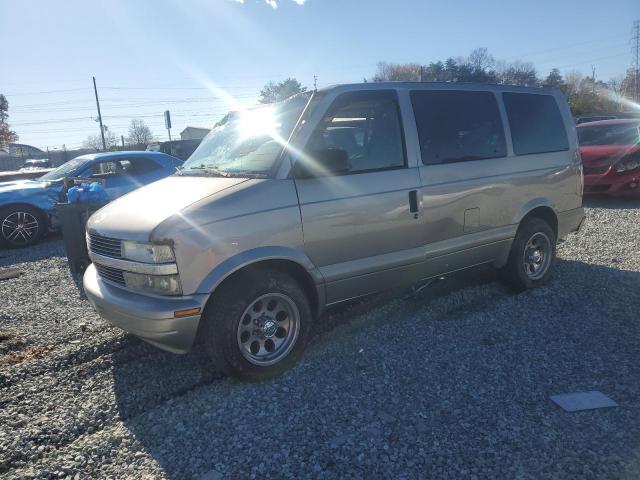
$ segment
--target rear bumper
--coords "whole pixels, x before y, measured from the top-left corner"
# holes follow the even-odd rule
[[[584,175],[584,191],[585,195],[594,194],[601,194],[621,196],[640,196],[640,172],[636,170],[626,173],[617,173],[611,170],[607,173],[602,175]]]
[[[578,208],[558,213],[558,240],[564,240],[569,233],[575,232],[579,231],[583,224],[585,217],[584,207],[580,207]]]
[[[101,317],[110,323],[160,348],[176,353],[187,353],[191,348],[195,339],[201,315],[197,315],[175,318],[174,311],[200,307],[202,313],[209,296],[205,294],[180,297],[164,297],[143,295],[120,288],[102,280],[92,263],[87,269],[84,275],[83,282],[85,292],[90,302]]]

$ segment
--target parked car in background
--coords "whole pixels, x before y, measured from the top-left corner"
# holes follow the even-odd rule
[[[640,119],[617,119],[585,123],[577,126],[577,130],[584,170],[585,194],[630,195],[640,196]]]
[[[175,173],[177,168],[182,165],[182,161],[174,157],[159,152],[115,152],[79,156],[73,159],[35,180],[24,180],[0,182],[0,245],[7,247],[25,247],[38,242],[47,231],[57,229],[57,221],[54,215],[54,204],[63,200],[62,195],[64,187],[63,180],[68,177],[98,178],[104,180],[104,186],[111,199],[119,197],[137,188]]]
[[[194,139],[190,140],[177,140],[148,144],[146,151],[154,151],[166,153],[182,160],[187,160],[200,144],[202,140],[200,139]]]
[[[178,174],[143,188],[104,207],[90,218],[87,228],[92,264],[83,275],[86,295],[104,319],[166,350],[187,353],[198,336],[217,365],[228,373],[252,380],[274,377],[293,364],[309,340],[315,319],[324,308],[358,297],[481,264],[495,265],[512,288],[520,290],[544,284],[553,268],[557,241],[578,228],[583,220],[581,167],[573,118],[562,94],[552,90],[477,84],[368,83],[333,87],[229,116],[207,136]]]
[[[27,159],[24,163],[22,170],[29,169],[27,170],[38,169],[46,169],[51,168],[51,163],[49,159]]]

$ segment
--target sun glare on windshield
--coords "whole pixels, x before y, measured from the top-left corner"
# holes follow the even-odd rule
[[[244,140],[248,138],[257,137],[268,135],[274,138],[278,136],[278,130],[281,126],[281,122],[276,118],[275,110],[271,107],[263,107],[257,109],[249,110],[245,110],[240,113],[237,126],[239,135],[239,140]]]

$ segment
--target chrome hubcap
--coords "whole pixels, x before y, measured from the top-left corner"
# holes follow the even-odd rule
[[[256,298],[244,311],[238,323],[237,336],[238,345],[243,356],[251,363],[262,366],[267,366],[277,363],[289,353],[295,344],[299,333],[300,315],[295,302],[288,296],[277,293],[269,293]]]
[[[36,218],[32,215],[30,213],[18,211],[12,213],[3,220],[1,226],[2,236],[11,243],[20,245],[28,243],[38,234],[39,224]]]
[[[529,278],[534,280],[542,277],[548,269],[551,261],[551,243],[548,237],[543,232],[537,232],[530,238],[525,247],[523,257],[523,264],[525,272]]]

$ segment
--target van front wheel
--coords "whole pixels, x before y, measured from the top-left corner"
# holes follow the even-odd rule
[[[302,288],[288,274],[275,270],[252,269],[245,272],[241,272],[227,282],[214,294],[204,315],[202,335],[207,352],[215,364],[227,374],[251,381],[256,381],[276,377],[289,368],[295,363],[304,349],[311,333],[312,317],[308,299]]]
[[[547,222],[539,218],[534,217],[526,220],[520,227],[513,242],[508,261],[501,271],[502,277],[507,286],[516,291],[523,291],[542,284],[549,278],[556,256],[556,237],[554,232]]]

